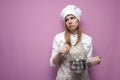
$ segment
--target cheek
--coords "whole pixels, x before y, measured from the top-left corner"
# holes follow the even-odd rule
[[[69,24],[67,23],[64,24],[67,26],[69,26]]]
[[[74,23],[76,24],[74,25],[79,26],[79,23],[77,22]]]

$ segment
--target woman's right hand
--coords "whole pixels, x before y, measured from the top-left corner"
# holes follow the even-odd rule
[[[60,49],[60,53],[63,55],[70,53],[69,52],[70,46],[68,44],[64,44]]]
[[[56,66],[57,65],[60,63],[61,59],[61,57],[69,53],[70,46],[67,44],[63,44],[63,46],[61,46],[61,47],[58,54],[53,58],[53,62]]]

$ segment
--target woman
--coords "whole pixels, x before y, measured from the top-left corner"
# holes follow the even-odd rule
[[[65,31],[57,34],[54,38],[53,45],[52,54],[50,60],[50,65],[53,66],[57,66],[58,64],[59,68],[57,74],[56,80],[89,80],[88,69],[90,67],[96,65],[100,63],[101,59],[99,56],[93,57],[92,56],[92,38],[88,35],[82,32],[80,28],[80,16],[82,15],[82,11],[77,7],[74,5],[68,5],[62,10],[61,15],[62,19],[63,18],[65,29]]]

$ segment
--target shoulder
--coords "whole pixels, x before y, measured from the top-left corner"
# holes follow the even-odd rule
[[[82,33],[82,38],[84,39],[88,39],[89,40],[93,38],[91,36],[84,33]]]
[[[64,36],[65,32],[61,32],[57,34],[56,34],[54,38],[54,40],[58,41],[56,42],[64,41]]]
[[[92,42],[92,37],[84,33],[82,33],[82,42],[87,44],[91,44]]]
[[[64,33],[66,32],[63,32],[56,34],[55,37],[60,38],[60,37],[64,37]]]

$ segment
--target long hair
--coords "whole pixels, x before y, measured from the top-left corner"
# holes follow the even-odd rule
[[[66,42],[71,48],[72,45],[70,35],[70,33],[68,29],[66,24],[64,23],[65,30],[65,34],[64,37],[66,41]],[[79,25],[77,28],[77,40],[74,46],[76,46],[81,40],[82,31],[80,27],[80,22]]]

